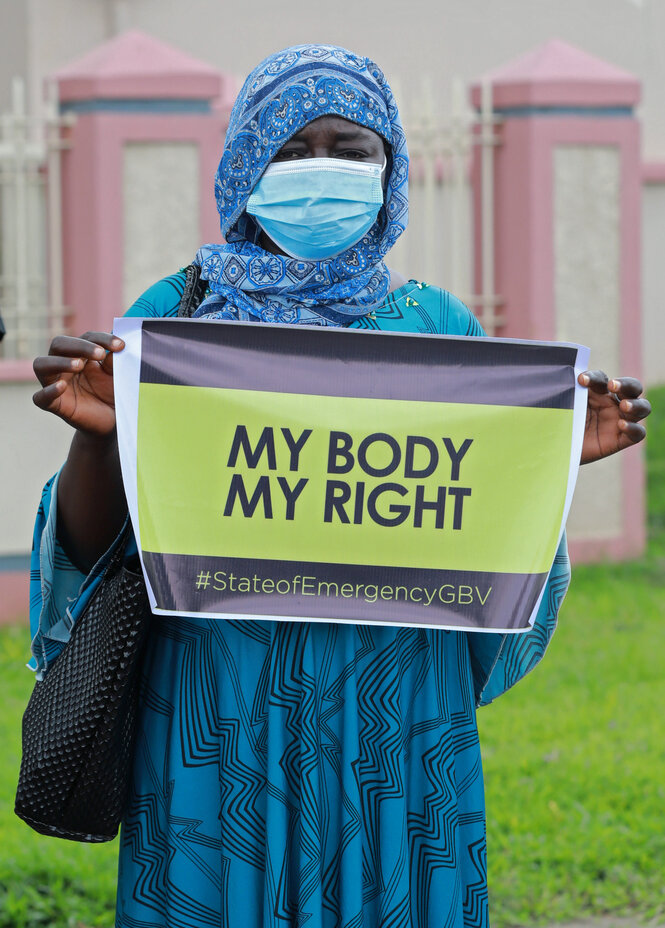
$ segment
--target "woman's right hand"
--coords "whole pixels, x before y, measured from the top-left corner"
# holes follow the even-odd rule
[[[113,382],[113,353],[124,349],[124,341],[108,333],[88,332],[79,338],[68,336],[58,336],[53,339],[47,356],[35,358],[33,369],[42,387],[32,398],[35,405],[62,418],[74,428],[91,436],[108,437],[114,432],[116,423]]]

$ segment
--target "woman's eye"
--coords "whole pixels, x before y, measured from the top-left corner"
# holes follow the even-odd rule
[[[282,161],[304,157],[303,153],[295,150],[281,150],[276,153],[272,161]]]
[[[343,158],[351,160],[365,160],[369,157],[366,152],[358,150],[346,150],[335,153],[335,157]]]

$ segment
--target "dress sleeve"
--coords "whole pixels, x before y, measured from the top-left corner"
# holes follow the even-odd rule
[[[101,579],[109,559],[121,536],[121,532],[110,547],[86,575],[73,564],[57,539],[57,489],[59,473],[45,485],[36,519],[31,560],[30,585],[30,620],[32,657],[27,666],[36,672],[36,678],[40,681],[69,639],[76,620],[82,614]],[[137,552],[133,539],[125,552],[128,558]]]
[[[86,576],[69,559],[57,539],[57,498],[58,474],[44,487],[34,529],[30,576],[30,624],[32,657],[27,666],[36,672],[37,679],[41,679],[69,639],[73,626],[86,607],[103,574],[107,563],[121,536],[122,532]],[[153,284],[130,308],[125,315],[151,317],[176,316],[186,280],[182,271]],[[127,545],[126,557],[130,558],[137,552],[133,538]]]
[[[510,688],[534,668],[542,659],[557,625],[558,612],[570,583],[570,564],[567,550],[566,537],[564,533],[547,580],[539,608],[532,627],[529,631],[518,634],[501,635],[497,633],[469,632],[467,636],[477,706],[487,705]]]

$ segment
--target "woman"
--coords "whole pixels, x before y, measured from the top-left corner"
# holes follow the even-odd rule
[[[508,636],[394,627],[167,618],[156,622],[145,663],[145,686],[131,797],[121,836],[117,926],[361,926],[483,926],[488,925],[483,786],[474,706],[488,703],[528,672],[545,652],[568,581],[568,557],[561,543],[534,627],[522,636]],[[248,78],[235,104],[216,181],[216,193],[226,245],[203,246],[197,258],[210,292],[195,313],[200,317],[482,335],[479,324],[458,300],[437,288],[406,281],[386,268],[383,259],[407,222],[407,151],[397,109],[384,76],[373,62],[331,46],[298,46],[266,59]],[[35,404],[66,419],[76,430],[68,462],[46,492],[37,525],[36,551],[41,557],[42,583],[33,596],[36,669],[43,673],[61,648],[126,518],[114,428],[112,358],[123,342],[105,333],[89,333],[80,339],[60,337],[34,367],[42,386]],[[636,380],[611,381],[599,373],[581,375],[591,390],[583,459],[588,462],[641,440],[649,407]],[[129,311],[136,315],[177,315],[184,283],[183,273],[156,284]]]

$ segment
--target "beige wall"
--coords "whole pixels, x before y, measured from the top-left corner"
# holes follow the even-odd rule
[[[125,307],[130,306],[142,292],[157,280],[172,273],[193,257],[200,245],[199,193],[200,187],[198,145],[184,142],[136,142],[126,144],[123,149],[123,302]],[[144,208],[146,203],[152,204],[149,209]]]
[[[643,363],[644,379],[647,384],[665,383],[665,267],[664,254],[665,232],[665,184],[643,186],[642,207],[642,257],[643,265],[642,282],[643,286],[642,301],[643,327]]]
[[[27,40],[27,8],[24,3],[13,0],[0,0],[0,111],[7,109],[10,102],[10,94],[11,78],[15,76],[26,78],[28,63]]]
[[[422,74],[427,72],[436,87],[445,87],[444,102],[454,74],[467,81],[553,37],[563,39],[638,75],[644,83],[645,152],[648,159],[665,158],[665,2],[661,0],[432,0],[363,0],[337,0],[330,4],[312,4],[310,0],[257,0],[245,6],[218,0],[20,0],[1,0],[3,7],[25,6],[29,14],[33,93],[43,75],[92,47],[116,30],[137,27],[221,68],[243,76],[266,55],[286,45],[309,41],[338,43],[374,57],[391,79],[397,78],[410,98],[419,90]],[[14,15],[0,45],[0,84],[5,84],[13,63],[4,59],[11,47]]]
[[[31,397],[38,385],[36,381],[27,383],[0,383],[0,421],[3,430],[0,445],[2,460],[1,471],[3,479],[2,500],[0,508],[0,557],[5,555],[24,554],[30,550],[34,518],[43,484],[64,462],[73,431],[60,420],[37,409],[32,402]]]

